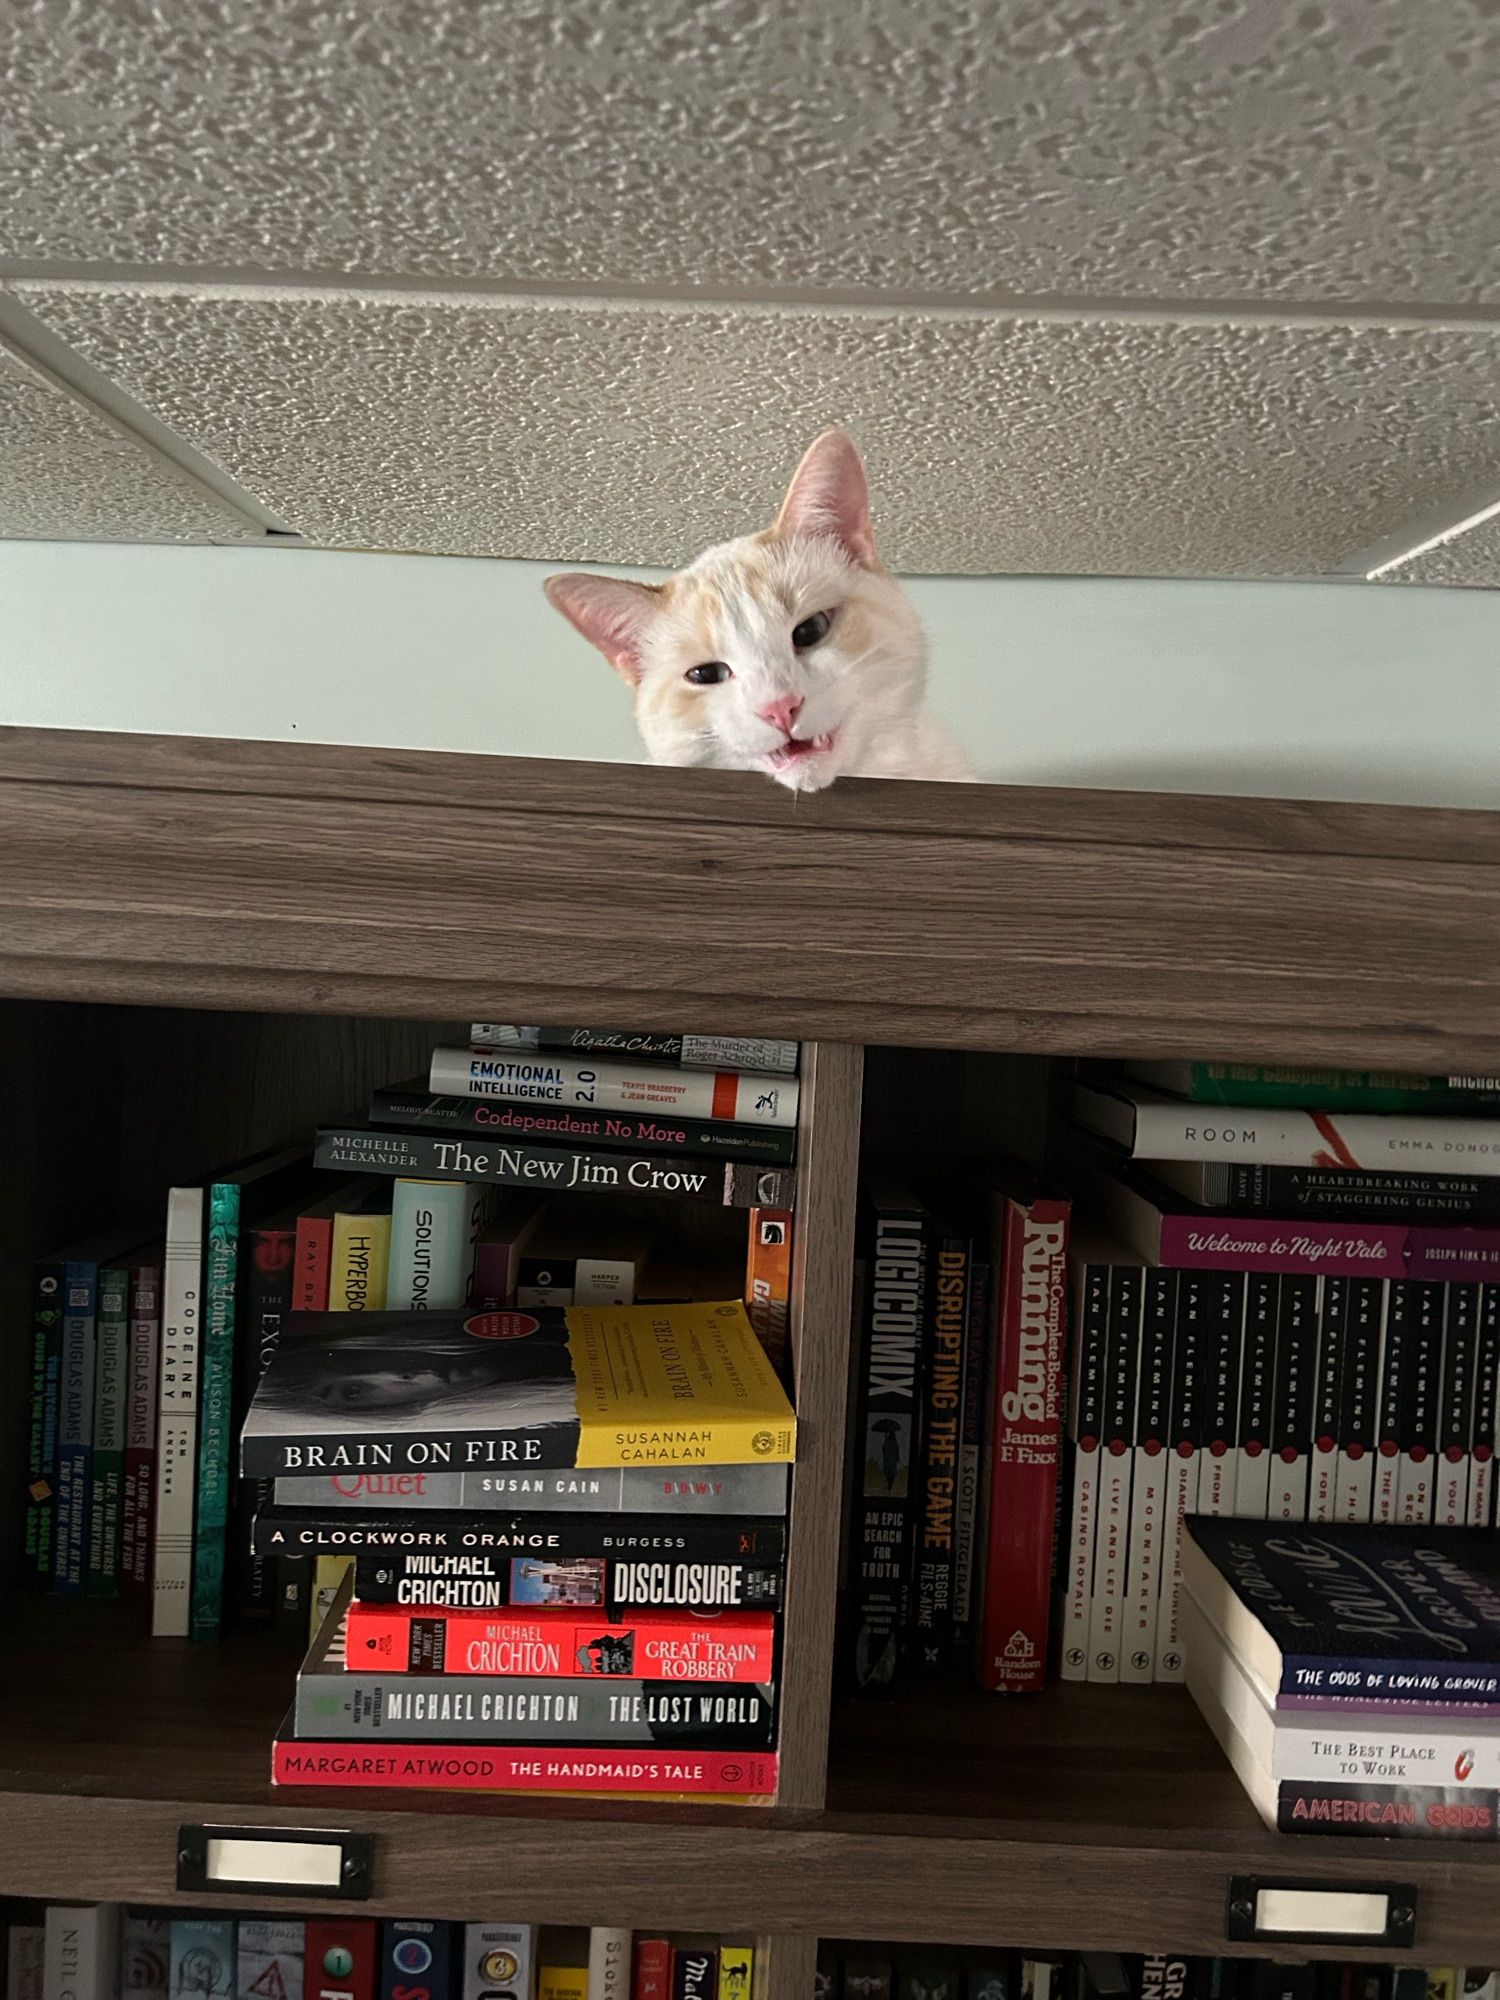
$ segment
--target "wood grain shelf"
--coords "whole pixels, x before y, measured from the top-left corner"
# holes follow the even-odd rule
[[[789,1553],[782,1801],[772,1809],[270,1790],[267,1744],[287,1701],[296,1661],[266,1638],[207,1649],[145,1640],[112,1608],[8,1600],[0,1656],[0,1895],[173,1902],[177,1825],[198,1819],[367,1828],[376,1835],[375,1910],[488,1917],[497,1904],[540,1921],[756,1931],[774,1942],[764,2000],[805,2000],[817,1934],[1096,1949],[1218,1951],[1231,1873],[1278,1870],[1326,1882],[1392,1878],[1420,1888],[1417,1962],[1500,1963],[1500,1854],[1445,1845],[1280,1839],[1265,1831],[1180,1691],[1065,1689],[1013,1703],[941,1687],[889,1706],[830,1707],[856,1161],[864,1045],[877,1086],[870,1142],[906,1136],[903,1090],[922,1108],[925,1159],[1005,1145],[1045,1117],[1047,1055],[1173,1055],[1463,1069],[1500,1066],[1500,814],[999,788],[852,783],[807,800],[731,775],[311,746],[2,730],[0,742],[0,1097],[21,1140],[0,1152],[0,1306],[14,1325],[34,1254],[225,1158],[288,1140],[415,1062],[436,1025],[484,1015],[793,1035],[808,1041],[793,1328],[800,1445]],[[18,1493],[25,1355],[0,1339],[0,1492]],[[64,1074],[91,1113],[87,1173],[54,1111],[51,1078]]]

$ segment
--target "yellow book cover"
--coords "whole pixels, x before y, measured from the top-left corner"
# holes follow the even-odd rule
[[[742,1303],[731,1301],[654,1307],[567,1309],[568,1343],[575,1373],[579,1431],[576,1464],[581,1468],[699,1464],[727,1465],[790,1462],[795,1458],[795,1417],[785,1392],[753,1330]]]
[[[537,2000],[588,2000],[589,1986],[587,1967],[583,1965],[563,1965],[543,1962],[539,1970]]]
[[[390,1213],[339,1213],[333,1217],[329,1274],[328,1310],[342,1312],[381,1311],[385,1309],[391,1234]]]
[[[749,2000],[753,1987],[754,1951],[750,1945],[724,1943],[720,1946],[719,1959],[717,2000]]]

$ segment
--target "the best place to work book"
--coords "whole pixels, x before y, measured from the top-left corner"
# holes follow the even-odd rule
[[[242,1431],[242,1472],[249,1478],[329,1472],[724,1465],[788,1463],[794,1458],[795,1416],[739,1301],[662,1306],[538,1308],[527,1311],[290,1315]]]

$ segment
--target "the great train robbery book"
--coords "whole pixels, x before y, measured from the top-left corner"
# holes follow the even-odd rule
[[[241,1470],[248,1477],[355,1470],[734,1465],[789,1462],[795,1457],[795,1415],[738,1301],[665,1306],[536,1308],[530,1311],[291,1314],[241,1431]]]

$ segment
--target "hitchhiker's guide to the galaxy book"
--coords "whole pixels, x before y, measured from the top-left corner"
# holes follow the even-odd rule
[[[241,1439],[241,1470],[249,1479],[328,1472],[550,1467],[609,1468],[790,1463],[795,1457],[795,1414],[738,1301],[656,1306],[290,1315],[247,1415]]]

